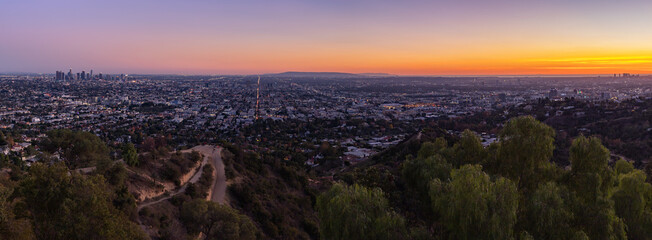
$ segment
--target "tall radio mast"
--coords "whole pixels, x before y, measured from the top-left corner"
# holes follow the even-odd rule
[[[257,88],[256,101],[255,120],[259,119],[259,101],[260,85],[260,76],[258,76]]]

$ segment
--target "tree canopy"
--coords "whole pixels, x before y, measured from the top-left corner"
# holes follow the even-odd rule
[[[132,166],[137,166],[139,163],[138,154],[136,149],[133,143],[128,143],[123,145],[122,150],[122,155],[123,159],[127,165]]]
[[[70,168],[76,168],[101,165],[108,165],[109,160],[109,150],[105,143],[97,136],[91,133],[82,131],[73,131],[66,129],[58,129],[48,132],[48,136],[42,143],[42,149],[51,153],[60,153],[62,158]]]
[[[509,120],[499,134],[500,142],[497,159],[498,159],[498,169],[501,175],[510,179],[516,182],[521,190],[533,190],[544,175],[543,171],[551,165],[549,160],[552,156],[554,148],[554,141],[555,131],[550,127],[538,121],[529,115],[522,117],[517,117]]]
[[[613,196],[615,212],[623,220],[627,227],[627,234],[630,239],[652,239],[652,185],[646,182],[646,177],[645,173],[639,170],[633,170],[630,172],[624,173],[619,176],[619,185]]]
[[[356,185],[349,186],[337,183],[326,192],[318,197],[316,207],[320,221],[320,231],[323,239],[402,239],[407,236],[407,232],[404,219],[396,213],[391,210],[387,200],[380,189],[369,189],[362,186]]]
[[[419,232],[403,238],[434,237],[446,239],[652,239],[652,186],[647,180],[647,175],[632,164],[622,159],[610,165],[610,152],[602,144],[599,137],[585,137],[580,135],[573,140],[568,151],[569,167],[558,166],[550,160],[553,155],[555,130],[531,117],[526,116],[510,119],[499,132],[499,141],[484,148],[475,133],[467,130],[450,146],[440,136],[436,142],[424,142],[418,150],[412,150],[402,163],[398,172],[399,177],[394,188],[382,188],[392,190],[391,196],[404,196],[398,200],[392,198],[392,205],[388,206],[380,190],[362,188],[354,184],[360,183],[366,186],[383,186],[381,180],[374,184],[373,178],[346,179],[352,186],[337,184],[318,198],[317,208],[322,226],[322,237],[326,239],[359,238],[349,229],[358,229],[358,234],[373,222],[372,216],[386,215],[398,212],[410,220],[405,224]],[[425,201],[410,201],[414,192],[427,194]],[[432,211],[424,211],[420,205],[429,204]],[[369,237],[375,233],[364,232]],[[401,183],[405,185],[405,190],[401,190]]]
[[[454,154],[453,155],[453,162],[457,168],[466,164],[480,164],[484,161],[487,156],[487,150],[483,146],[480,139],[476,134],[471,131],[467,129],[463,132],[459,142],[455,143],[453,147]]]
[[[450,183],[436,179],[431,182],[430,194],[432,199],[432,206],[434,210],[441,218],[443,223],[455,239],[509,239],[513,237],[513,228],[516,222],[519,195],[515,184],[506,178],[500,178],[494,181],[483,171],[481,165],[465,165],[460,168],[452,170]]]
[[[147,238],[139,227],[128,219],[125,215],[112,205],[112,194],[102,175],[83,176],[73,172],[69,172],[65,166],[58,164],[49,167],[41,164],[34,164],[29,171],[29,176],[21,182],[19,189],[19,196],[23,198],[27,209],[34,225],[34,231],[38,239],[143,239]]]
[[[196,234],[203,233],[207,239],[257,239],[259,234],[257,228],[248,217],[239,213],[231,207],[202,199],[195,199],[183,204],[181,212],[181,218],[185,224],[190,234]]]

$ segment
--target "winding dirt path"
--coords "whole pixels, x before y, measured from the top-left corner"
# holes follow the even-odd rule
[[[169,199],[179,194],[184,193],[187,188],[189,183],[196,183],[201,177],[205,165],[209,163],[213,165],[215,170],[214,173],[215,176],[214,181],[209,192],[209,196],[212,201],[223,204],[225,200],[224,201],[226,190],[226,180],[224,166],[221,156],[222,148],[218,146],[204,145],[192,147],[191,151],[196,151],[202,154],[204,158],[203,159],[201,165],[195,174],[191,178],[189,181],[179,188],[165,197],[152,201],[143,202],[137,206],[137,212],[140,212],[144,208],[161,202]],[[143,226],[139,216],[138,218],[138,222],[145,231],[147,226]]]

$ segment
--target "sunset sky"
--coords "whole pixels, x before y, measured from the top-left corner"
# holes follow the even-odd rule
[[[0,72],[52,72],[71,68],[75,71],[93,69],[98,72],[115,73],[236,74],[250,74],[292,71],[378,72],[416,75],[569,74],[652,73],[652,1],[552,0],[422,0],[408,1],[386,0],[194,0],[108,1],[0,0]]]

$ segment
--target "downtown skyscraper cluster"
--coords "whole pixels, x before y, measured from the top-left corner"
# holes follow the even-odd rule
[[[96,74],[98,75],[93,74],[93,70],[90,70],[90,72],[82,71],[74,74],[71,68],[67,73],[63,71],[56,71],[54,80],[126,80],[128,75],[122,74],[113,76],[108,74],[104,75],[102,73]]]

